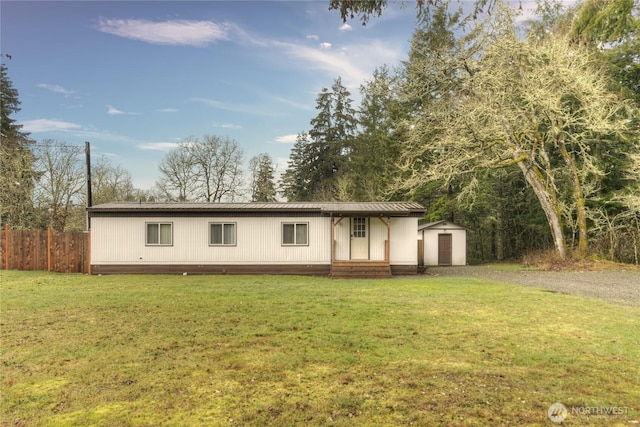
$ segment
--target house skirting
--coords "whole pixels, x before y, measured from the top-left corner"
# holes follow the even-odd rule
[[[230,264],[225,265],[215,264],[92,264],[92,274],[207,274],[269,274],[292,275],[327,276],[330,274],[330,264],[270,264],[253,265]]]
[[[256,274],[291,275],[326,276],[331,276],[331,266],[327,264],[253,264],[249,265],[233,264],[222,265],[218,264],[91,264],[91,274],[185,274],[232,274],[236,275],[245,274],[249,275]],[[391,275],[410,275],[417,274],[417,265],[390,265]]]

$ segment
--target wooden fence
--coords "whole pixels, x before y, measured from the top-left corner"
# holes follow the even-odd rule
[[[0,269],[7,270],[11,269],[18,270],[38,270],[67,273],[90,273],[89,234],[82,232],[58,232],[51,230],[11,230],[7,224],[0,235]]]

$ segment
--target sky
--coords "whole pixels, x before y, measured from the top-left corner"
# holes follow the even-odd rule
[[[12,59],[2,58],[21,103],[21,111],[13,116],[37,143],[50,138],[61,144],[82,145],[89,140],[93,159],[102,155],[131,172],[135,186],[145,189],[152,187],[159,176],[158,165],[167,152],[188,136],[201,138],[206,134],[232,138],[243,149],[246,162],[255,154],[267,152],[283,172],[297,133],[310,130],[310,121],[317,113],[315,100],[322,88],[331,86],[338,77],[359,102],[359,85],[370,79],[375,68],[385,65],[397,66],[406,58],[415,21],[415,5],[390,7],[380,18],[372,19],[364,28],[357,19],[343,24],[338,11],[328,11],[329,1],[65,1],[2,1],[0,5],[0,45],[3,54],[9,54]]]
[[[186,138],[214,135],[235,140],[244,152],[245,164],[256,154],[268,152],[282,174],[297,134],[311,129],[310,120],[316,116],[316,96],[339,77],[351,93],[356,108],[359,103],[359,87],[381,66],[398,67],[407,57],[416,19],[415,2],[392,2],[380,17],[372,18],[364,27],[357,18],[343,24],[338,11],[328,11],[330,1],[13,1],[1,0],[0,5],[0,45],[2,53],[12,56],[2,58],[14,87],[18,90],[22,109],[14,117],[36,142],[52,139],[60,144],[84,146],[85,140],[90,142],[92,159],[102,156],[130,171],[135,187],[149,190],[159,177],[158,164],[170,149]]]

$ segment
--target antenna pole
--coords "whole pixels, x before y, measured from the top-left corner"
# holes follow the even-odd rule
[[[85,143],[86,165],[87,192],[87,209],[92,207],[92,200],[91,177],[91,171],[90,148],[90,144],[87,140]],[[89,231],[91,228],[91,221],[88,210],[87,212],[87,230]]]

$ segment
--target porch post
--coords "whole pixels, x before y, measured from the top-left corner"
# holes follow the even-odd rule
[[[387,229],[387,243],[385,249],[385,261],[390,264],[390,217],[387,217],[387,223],[386,221]]]
[[[331,225],[331,265],[333,265],[335,258],[335,226],[334,221],[332,216],[330,217]]]

